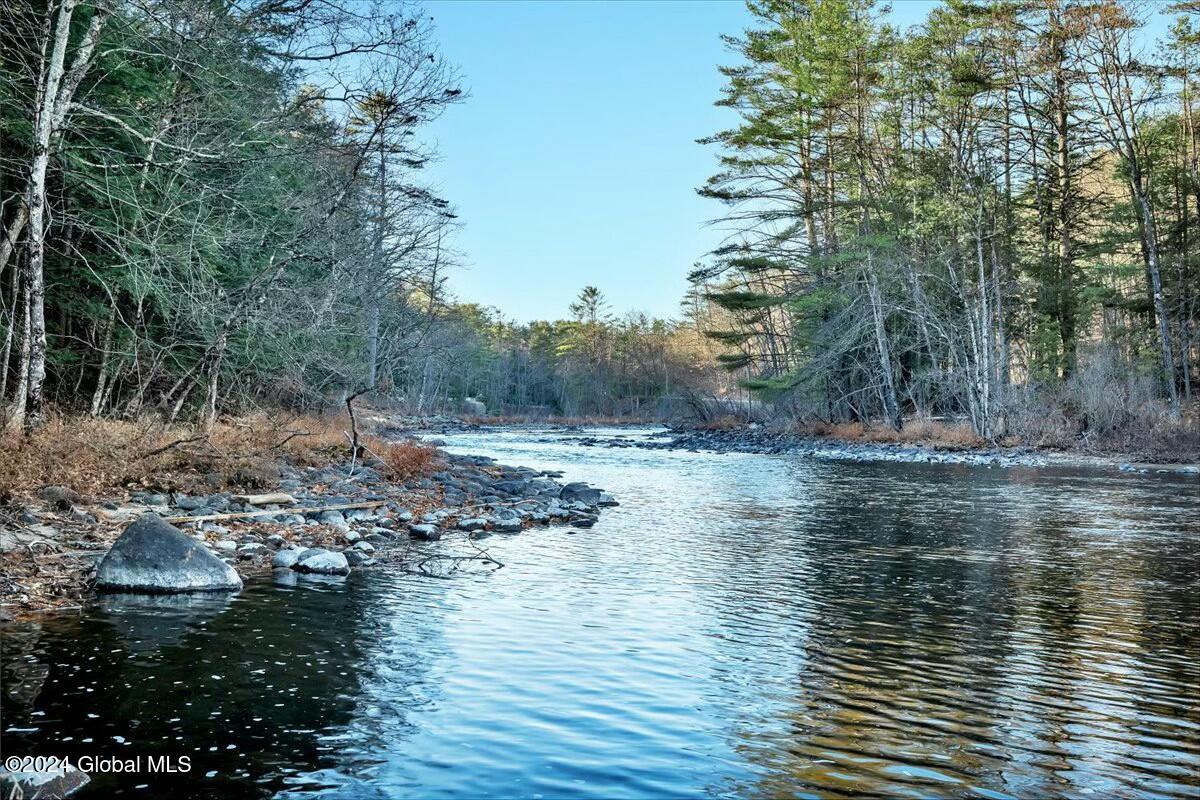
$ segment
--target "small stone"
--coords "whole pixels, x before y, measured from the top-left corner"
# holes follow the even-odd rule
[[[366,553],[373,553],[377,549],[370,542],[364,541],[359,541],[353,545],[353,549]]]
[[[57,485],[50,485],[42,488],[39,492],[39,497],[53,507],[62,510],[68,510],[75,504],[82,502],[82,498],[79,493],[68,487]]]
[[[345,533],[343,538],[349,543],[353,544],[358,541],[362,538],[361,534],[355,531],[350,531]]]
[[[76,506],[71,508],[69,516],[72,521],[79,522],[84,524],[93,525],[98,522],[96,515],[85,509]]]
[[[236,542],[232,540],[219,540],[213,544],[213,548],[220,551],[229,552],[237,551],[238,546]]]
[[[302,572],[322,574],[349,574],[349,565],[345,556],[339,552],[334,552],[321,548],[311,548],[302,552],[292,568],[297,571]]]
[[[520,519],[505,519],[497,520],[493,525],[493,530],[502,533],[514,533],[522,531],[522,524]]]
[[[350,530],[349,526],[344,516],[339,511],[333,510],[321,511],[318,517],[318,522],[346,531]]]
[[[435,541],[441,539],[441,529],[432,524],[417,524],[409,526],[409,535],[413,538],[430,541]]]
[[[265,545],[257,543],[248,543],[240,546],[237,551],[238,558],[246,560],[253,559],[270,551]]]
[[[272,567],[279,568],[292,568],[298,560],[300,555],[305,551],[298,548],[289,548],[280,550],[273,555],[272,562]]]
[[[468,531],[477,531],[486,528],[488,520],[480,517],[462,519],[458,522],[457,526],[459,530]]]
[[[176,499],[175,506],[186,511],[193,511],[201,508],[207,506],[208,497],[198,496],[181,496]]]

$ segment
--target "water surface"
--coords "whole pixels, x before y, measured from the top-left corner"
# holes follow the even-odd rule
[[[577,447],[556,434],[506,432],[449,437],[452,449],[494,455],[504,462],[559,470],[612,491],[622,503],[591,529],[551,528],[485,540],[505,568],[440,580],[376,570],[341,579],[257,580],[234,598],[109,600],[84,614],[3,629],[3,754],[190,755],[192,773],[97,777],[93,796],[285,798],[783,796],[1196,797],[1200,789],[1200,485],[1195,476],[939,465],[845,464],[785,457]]]

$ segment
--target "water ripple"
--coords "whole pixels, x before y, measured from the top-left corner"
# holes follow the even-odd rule
[[[231,602],[100,606],[87,615],[3,630],[5,752],[191,754],[197,766],[192,775],[97,779],[95,793],[186,797],[642,797],[715,796],[1196,797],[1200,789],[1200,490],[1194,478],[1064,470],[989,469],[950,465],[842,464],[793,458],[578,447],[551,434],[501,433],[451,439],[451,446],[588,480],[615,493],[623,503],[587,532],[558,528],[487,540],[506,569],[444,582],[376,571],[334,581],[255,582]]]

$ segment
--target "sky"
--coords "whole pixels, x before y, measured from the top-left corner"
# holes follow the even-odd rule
[[[429,178],[457,210],[462,226],[453,243],[463,265],[450,277],[450,289],[460,300],[498,307],[506,318],[520,322],[568,317],[568,306],[585,284],[600,287],[618,316],[634,310],[661,317],[677,316],[692,265],[720,242],[720,229],[705,224],[722,210],[718,203],[700,198],[695,191],[716,169],[715,149],[694,141],[737,123],[734,113],[713,106],[723,84],[717,65],[738,63],[719,37],[739,33],[751,22],[742,0],[511,1],[507,0],[427,0],[443,55],[457,68],[468,97],[432,125],[431,134],[441,158],[429,168]],[[902,28],[922,21],[936,0],[901,0],[892,4],[892,21]]]

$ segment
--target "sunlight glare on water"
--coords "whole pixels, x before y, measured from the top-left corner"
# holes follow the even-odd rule
[[[485,544],[505,568],[441,581],[381,570],[359,572],[345,580],[256,580],[234,599],[107,601],[80,617],[54,618],[4,629],[4,753],[192,755],[192,774],[95,779],[93,796],[250,797],[566,797],[935,795],[985,797],[1196,796],[1200,787],[1200,489],[1195,476],[927,465],[832,463],[791,457],[583,447],[557,432],[508,431],[446,436],[453,451],[491,454],[502,462],[555,470],[611,491],[622,502],[589,531],[561,527],[487,538]]]

